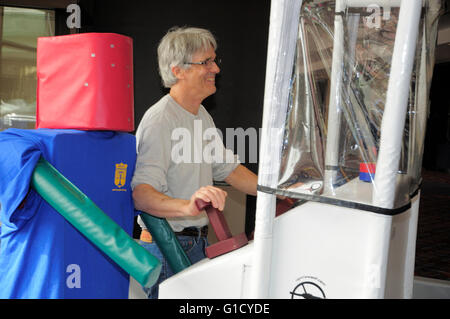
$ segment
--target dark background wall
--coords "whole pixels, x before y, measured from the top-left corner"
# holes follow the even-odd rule
[[[450,73],[450,62],[440,63],[435,65],[430,93],[430,111],[428,119],[423,162],[423,167],[429,170],[434,170],[450,172],[450,100],[448,97],[448,90],[449,86],[447,78]]]
[[[217,55],[222,58],[221,72],[216,79],[217,90],[216,94],[206,99],[203,103],[224,135],[224,142],[226,143],[225,128],[253,128],[257,129],[261,126],[264,90],[268,32],[269,26],[270,0],[227,0],[215,1],[195,0],[148,1],[142,0],[81,0],[79,4],[81,8],[81,32],[112,32],[130,36],[133,40],[134,56],[135,125],[136,129],[145,111],[168,91],[162,87],[157,68],[157,58],[156,51],[159,41],[172,26],[195,26],[209,29],[216,37],[218,42]],[[252,231],[255,205],[255,198],[248,196],[247,203],[247,218],[246,231]],[[247,150],[245,166],[257,174],[257,163],[248,163],[249,154]]]
[[[160,99],[167,91],[162,87],[157,69],[156,48],[161,37],[173,26],[195,26],[210,29],[218,40],[218,56],[222,58],[221,72],[216,81],[217,93],[207,99],[203,103],[213,117],[217,127],[225,134],[226,128],[253,128],[257,129],[261,126],[264,90],[268,32],[269,26],[270,0],[228,0],[214,1],[196,0],[149,1],[143,0],[80,0],[82,24],[81,32],[112,32],[131,36],[134,44],[134,66],[135,124],[136,128],[147,108]],[[429,170],[450,171],[449,153],[449,104],[447,96],[447,83],[445,79],[449,69],[449,58],[437,62],[432,83],[430,116],[428,122],[423,166]],[[253,229],[255,204],[255,198],[248,196],[247,201],[246,233]],[[257,174],[257,163],[248,163],[248,150],[245,165]]]

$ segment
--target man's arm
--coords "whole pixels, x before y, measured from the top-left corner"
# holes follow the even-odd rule
[[[212,206],[220,210],[224,209],[227,193],[221,189],[213,186],[208,186],[202,187],[193,194],[190,200],[179,199],[170,197],[158,191],[153,187],[147,184],[138,184],[133,191],[133,198],[136,209],[161,218],[179,217],[190,216],[195,216],[201,213],[202,211],[198,209],[195,203],[196,199],[201,199],[206,202],[211,202]]]
[[[250,195],[256,196],[257,192],[257,175],[255,174],[244,166],[240,164],[231,172],[225,180],[226,182],[238,190]]]

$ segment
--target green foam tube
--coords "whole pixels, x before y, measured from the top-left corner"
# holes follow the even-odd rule
[[[140,216],[159,248],[174,273],[177,273],[191,265],[190,261],[180,244],[177,238],[166,219],[162,218],[158,218],[142,212]]]
[[[107,255],[144,287],[151,287],[158,279],[161,269],[161,264],[157,258],[149,253],[146,249],[142,247],[134,240],[115,222],[107,215],[91,200],[59,172],[49,163],[41,157],[34,170],[32,177],[31,185],[37,192],[42,197],[60,214],[96,246]]]

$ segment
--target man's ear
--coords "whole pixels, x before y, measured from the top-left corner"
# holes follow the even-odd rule
[[[174,76],[178,79],[183,79],[184,77],[184,69],[183,69],[179,66],[173,66],[171,69],[172,72]]]

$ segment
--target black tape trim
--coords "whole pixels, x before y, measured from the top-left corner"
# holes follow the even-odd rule
[[[311,195],[296,193],[284,190],[273,189],[269,187],[258,185],[257,186],[257,190],[262,192],[271,194],[275,195],[279,195],[302,200],[318,202],[344,207],[372,212],[378,214],[390,216],[394,216],[402,213],[406,211],[411,208],[411,202],[409,202],[405,205],[394,209],[390,209],[382,208],[370,205],[347,201],[342,200],[338,199],[315,195]]]
[[[422,186],[422,182],[420,182],[420,184],[418,186],[415,190],[415,191],[410,194],[410,198],[413,198],[418,195],[419,191],[420,191]]]

